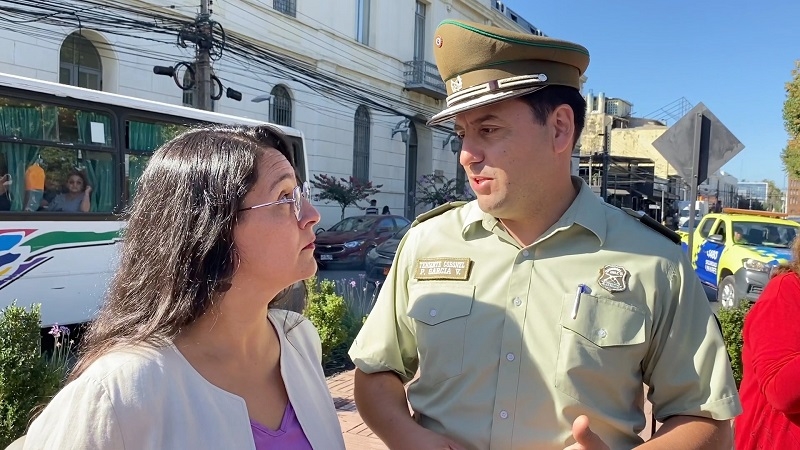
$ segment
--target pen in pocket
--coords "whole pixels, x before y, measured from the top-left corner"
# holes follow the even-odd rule
[[[577,289],[573,307],[572,314],[571,316],[573,320],[576,319],[581,298],[581,294],[585,293],[590,295],[591,290],[586,284],[579,284]]]

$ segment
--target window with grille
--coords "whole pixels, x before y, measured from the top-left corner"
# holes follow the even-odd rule
[[[270,117],[271,122],[279,125],[292,126],[292,101],[288,90],[284,86],[278,85],[273,88],[271,92],[272,98]]]
[[[273,0],[273,8],[278,11],[289,16],[296,17],[296,0]]]
[[[370,131],[371,126],[369,112],[366,106],[361,105],[356,110],[354,122],[354,137],[353,160],[353,177],[363,182],[369,181]]]
[[[424,60],[425,54],[425,48],[428,44],[425,38],[426,18],[426,4],[417,0],[416,5],[415,19],[414,40],[414,60],[419,61]]]
[[[197,88],[195,85],[192,89],[186,90],[183,91],[182,102],[183,106],[191,107],[195,107],[195,92]],[[193,83],[194,81],[191,73],[187,70],[183,76],[183,85],[187,86]]]
[[[98,90],[102,90],[102,64],[100,55],[93,43],[78,32],[74,32],[67,37],[60,50],[60,62],[59,83],[64,84]]]
[[[356,40],[362,44],[369,45],[370,19],[370,6],[371,0],[357,0],[356,5],[357,9],[356,14],[357,14],[356,21]]]

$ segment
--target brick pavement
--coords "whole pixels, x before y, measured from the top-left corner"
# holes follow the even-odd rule
[[[371,431],[363,422],[356,408],[353,397],[354,371],[346,371],[327,379],[328,386],[334,401],[342,430],[345,444],[347,449],[363,450],[388,449]],[[641,434],[645,440],[649,438],[651,406],[648,401],[645,405],[645,410],[648,420],[645,430]]]

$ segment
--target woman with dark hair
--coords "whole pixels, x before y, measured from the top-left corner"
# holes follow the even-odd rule
[[[800,448],[800,328],[796,325],[800,318],[800,239],[794,239],[791,263],[778,267],[756,302],[747,314],[744,321],[742,358],[743,376],[739,391],[743,410],[742,414],[735,419],[735,432],[736,450]]]
[[[49,203],[48,211],[75,212],[89,212],[91,201],[90,196],[93,189],[88,185],[86,176],[80,171],[74,170],[68,175],[65,187],[65,192],[60,193]]]
[[[385,205],[382,210],[382,215],[390,215],[390,210],[388,206],[389,205]]]
[[[271,308],[271,304],[289,285],[315,275],[314,226],[321,216],[308,201],[308,184],[301,184],[292,163],[288,145],[280,131],[271,127],[216,127],[191,130],[172,140],[156,151],[138,183],[125,232],[118,268],[97,319],[91,324],[83,344],[83,352],[67,384],[31,425],[24,448],[163,449],[185,448],[280,449],[344,448],[340,425],[322,372],[320,339],[312,324],[299,314]]]

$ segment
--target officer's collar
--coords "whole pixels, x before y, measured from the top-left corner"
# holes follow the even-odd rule
[[[604,204],[584,181],[579,177],[572,177],[573,186],[578,190],[578,195],[564,214],[543,236],[547,236],[556,230],[569,228],[573,224],[579,225],[596,235],[602,245],[605,239],[607,231],[606,224],[606,212]],[[468,210],[462,228],[462,236],[466,239],[468,230],[479,221],[485,230],[490,231],[500,223],[498,219],[482,211],[477,202],[474,201],[465,206]]]

